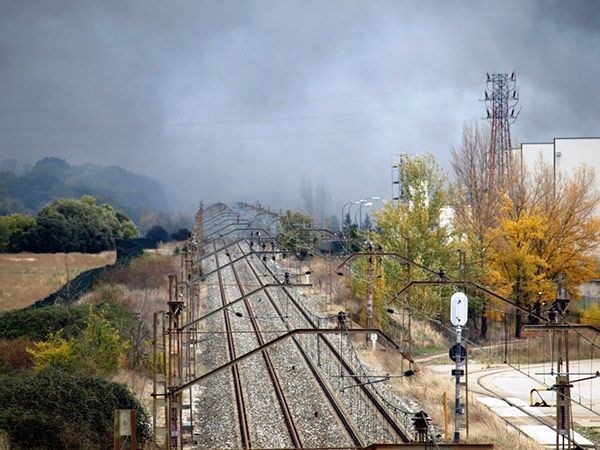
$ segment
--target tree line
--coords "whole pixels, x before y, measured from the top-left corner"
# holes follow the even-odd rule
[[[597,251],[600,244],[600,220],[597,215],[600,197],[595,187],[595,175],[592,168],[584,165],[568,173],[554,173],[552,166],[540,158],[533,167],[521,167],[520,161],[515,162],[505,177],[490,177],[487,168],[487,152],[489,148],[489,135],[486,130],[474,124],[465,126],[461,145],[452,150],[452,174],[447,173],[431,154],[406,157],[402,170],[403,198],[397,203],[389,202],[374,214],[377,229],[363,231],[363,237],[372,241],[375,248],[407,256],[437,273],[459,279],[463,276],[459,269],[459,251],[466,253],[467,279],[492,289],[524,309],[530,309],[545,302],[547,310],[556,298],[557,280],[565,278],[570,298],[579,299],[578,284],[597,277]],[[454,288],[450,287],[424,288],[408,297],[411,305],[429,315],[441,314]],[[503,307],[494,300],[474,291],[471,307],[472,326],[482,339],[486,337],[488,320],[500,314]],[[405,284],[403,263],[392,259],[382,259],[384,284],[376,296],[392,298]],[[515,337],[519,337],[528,315],[516,309],[508,314]],[[413,273],[413,278],[430,278],[432,274],[417,274],[418,270]]]
[[[66,160],[53,157],[48,157],[40,160],[32,166],[19,168],[15,161],[8,165],[9,160],[3,160],[0,165],[0,215],[8,215],[16,213],[35,214],[47,204],[59,198],[78,198],[84,195],[92,195],[101,203],[108,203],[123,212],[135,222],[140,223],[143,215],[149,211],[167,211],[167,201],[163,186],[157,181],[148,177],[130,172],[118,166],[101,166],[92,164],[76,165],[69,164]]]
[[[42,208],[36,216],[18,213],[7,216],[0,216],[0,252],[15,252],[28,251],[41,253],[58,252],[80,252],[92,253],[115,249],[115,239],[131,239],[136,237],[138,233],[136,226],[127,216],[107,203],[97,204],[95,198],[87,194],[78,199],[59,199]]]

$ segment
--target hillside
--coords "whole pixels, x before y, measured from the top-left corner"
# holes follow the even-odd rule
[[[117,166],[103,166],[88,164],[78,166],[70,164],[63,159],[48,157],[37,162],[34,166],[19,173],[15,171],[0,171],[0,215],[6,215],[18,212],[33,214],[46,204],[57,198],[79,198],[83,195],[92,195],[101,203],[109,203],[116,209],[122,211],[137,223],[145,211],[165,211],[167,202],[163,186],[157,181],[146,176],[133,173]]]

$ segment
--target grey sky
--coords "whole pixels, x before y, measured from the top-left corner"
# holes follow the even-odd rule
[[[463,121],[479,120],[483,114],[482,94],[485,71],[517,70],[522,110],[512,134],[521,141],[547,141],[556,136],[600,136],[600,18],[598,2],[526,1],[415,2],[403,1],[171,1],[19,1],[1,1],[0,35],[0,155],[29,163],[48,155],[63,157],[74,163],[117,164],[163,181],[176,207],[194,207],[199,200],[258,200],[278,206],[296,206],[301,177],[326,178],[333,196],[341,202],[371,195],[390,196],[390,156],[401,151],[413,153],[431,151],[447,166],[450,147],[459,143]]]

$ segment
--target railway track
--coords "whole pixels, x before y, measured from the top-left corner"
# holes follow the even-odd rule
[[[555,420],[543,417],[539,417],[512,401],[500,395],[493,390],[483,384],[482,380],[496,375],[500,372],[508,372],[513,369],[509,368],[507,369],[501,369],[485,375],[477,376],[477,385],[481,393],[506,402],[509,406],[514,408],[541,425],[547,427],[551,433],[556,434]],[[525,437],[532,440],[520,427],[508,418],[500,415],[498,415],[504,422]],[[579,445],[578,443],[571,439],[567,438],[567,439],[575,450],[585,450],[585,447]],[[472,375],[476,375],[487,372],[485,368],[484,370],[476,370],[471,372]]]
[[[240,374],[238,364],[232,365],[232,374],[239,425],[242,447],[247,449],[251,448],[251,444],[248,421],[246,410]],[[230,361],[236,358],[235,344],[233,338],[231,321],[228,312],[226,308],[223,312],[225,324],[228,350]],[[227,303],[223,281],[221,272],[219,270],[217,274],[221,301],[224,306]],[[215,253],[216,264],[219,264],[217,255]]]
[[[279,404],[292,442],[295,448],[303,448],[298,431],[291,414],[289,406],[281,386],[281,383],[275,371],[271,358],[265,349],[262,354],[267,369]],[[265,344],[258,322],[248,299],[244,299],[243,302],[248,314],[252,327],[255,332],[258,345],[261,346]],[[229,267],[231,267],[236,283],[241,295],[247,294],[234,264]],[[214,254],[216,259],[218,265],[218,255]],[[231,262],[231,254],[229,258]]]
[[[297,339],[293,339],[294,344],[313,376],[337,417],[340,423],[348,435],[354,445],[361,447],[365,446],[357,430],[345,413],[328,384],[300,344]],[[282,324],[291,330],[288,322],[286,322],[284,314],[267,288],[265,295],[276,314],[280,319]],[[254,277],[261,286],[265,284],[260,277],[253,265],[247,261],[247,265]],[[243,253],[242,247],[238,244],[239,252]],[[240,277],[238,276],[236,270],[236,277]]]
[[[392,441],[410,442],[410,438],[407,433],[395,420],[384,405],[382,400],[375,395],[365,384],[360,382],[360,377],[349,363],[331,341],[322,334],[317,337],[319,343],[323,343],[325,348],[334,355],[334,358],[339,361],[348,379],[353,381],[357,388],[367,398],[369,403],[375,408],[383,420],[389,430],[391,430],[395,436]],[[308,326],[314,328],[320,327],[315,321],[298,302],[291,294],[288,288],[281,288],[284,294]],[[259,257],[258,261],[261,265],[276,282],[281,282],[273,271]],[[250,260],[246,258],[245,260],[258,280],[262,283],[258,274]],[[239,252],[245,255],[248,253],[238,244]],[[276,303],[271,296],[271,302]],[[279,315],[284,318],[280,310]]]

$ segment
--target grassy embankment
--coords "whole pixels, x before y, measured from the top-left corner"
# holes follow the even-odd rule
[[[80,272],[114,263],[116,255],[114,251],[106,251],[98,254],[68,253],[41,254],[35,253],[0,254],[0,311],[14,310],[26,307],[56,291],[69,280],[75,278]]]

